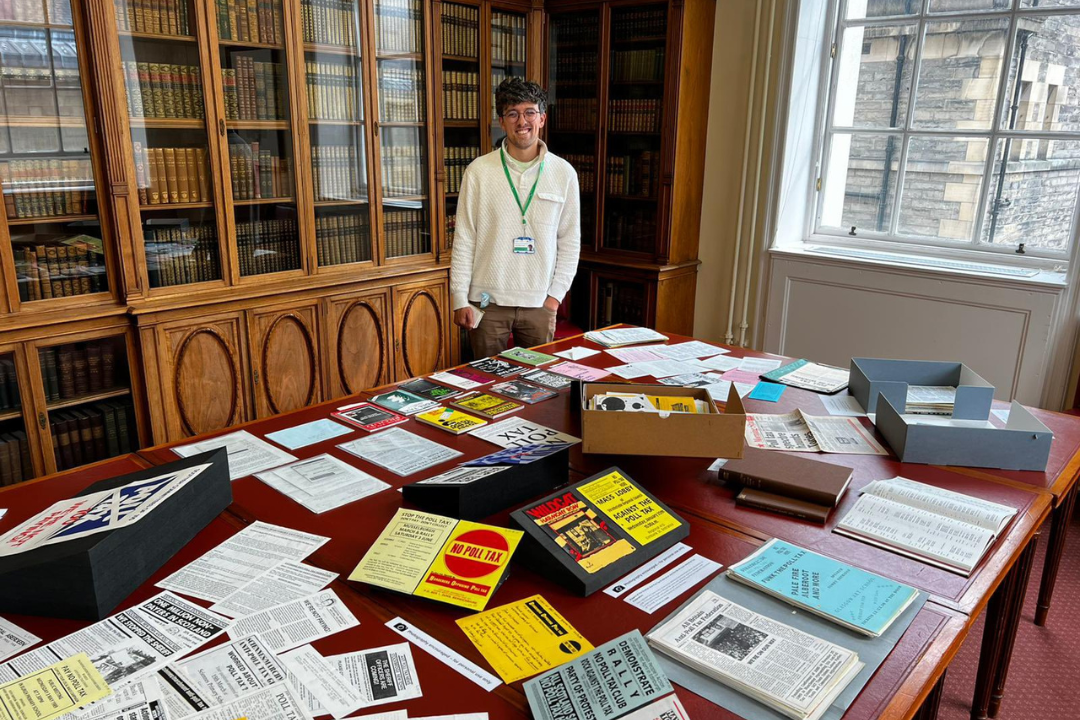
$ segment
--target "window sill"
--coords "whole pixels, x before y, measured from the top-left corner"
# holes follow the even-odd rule
[[[1015,276],[929,265],[917,261],[924,260],[925,256],[906,255],[890,250],[879,250],[897,258],[885,260],[827,254],[816,249],[830,247],[823,244],[813,244],[809,241],[803,245],[770,248],[770,254],[775,257],[810,260],[818,263],[863,268],[887,268],[891,270],[901,270],[909,273],[940,277],[948,277],[966,280],[976,279],[991,282],[998,286],[1009,286],[1021,288],[1040,287],[1060,291],[1067,287],[1067,272],[1032,268],[1026,269],[1039,270],[1037,274],[1029,277]],[[975,260],[965,259],[960,261],[1009,267],[1001,263],[992,263],[993,257]],[[905,262],[904,257],[911,258],[912,262]],[[947,262],[954,258],[942,258]]]

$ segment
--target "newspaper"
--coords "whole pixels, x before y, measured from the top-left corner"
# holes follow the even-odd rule
[[[392,428],[373,435],[360,438],[337,446],[337,447],[400,476],[407,476],[450,460],[463,453],[400,428]]]
[[[296,457],[245,431],[238,431],[187,445],[173,447],[173,452],[182,457],[187,457],[219,448],[226,447],[231,480],[236,480],[276,466],[295,461]]]
[[[343,685],[359,697],[360,702],[356,707],[365,709],[374,706],[416,698],[422,694],[409,643],[399,643],[392,645],[327,657],[323,660],[329,665],[335,678],[340,678]],[[298,696],[314,717],[327,713],[325,703],[320,703],[312,693],[305,689],[299,692]]]
[[[226,704],[209,709],[192,716],[197,720],[236,720],[241,717],[250,720],[310,720],[310,717],[297,701],[287,685],[278,683],[255,691]]]
[[[276,565],[222,601],[211,606],[211,610],[223,615],[234,618],[247,616],[273,607],[289,601],[309,596],[321,590],[333,580],[338,574],[294,561],[286,560]]]
[[[190,652],[216,637],[230,627],[230,621],[168,592],[163,593],[36,650],[25,653],[0,666],[0,681],[9,680],[46,667],[56,662],[81,652],[86,654],[111,687],[137,679],[152,672],[169,662]]]
[[[231,702],[254,691],[287,681],[287,673],[277,656],[256,636],[248,636],[207,650],[176,663],[173,667],[182,674],[207,705],[216,706]]]
[[[241,637],[254,634],[259,635],[261,641],[273,652],[280,653],[361,624],[334,592],[328,589],[303,599],[291,601],[236,621],[230,629],[230,637]]]
[[[855,417],[813,416],[796,410],[785,414],[747,414],[745,433],[747,443],[753,448],[802,452],[817,452],[855,454],[888,455],[888,451],[877,442],[872,433]]]
[[[42,641],[40,638],[8,621],[0,616],[0,662],[16,655]]]
[[[300,504],[312,512],[318,514],[334,509],[390,488],[390,485],[329,454],[323,454],[287,465],[255,474],[258,479]]]
[[[139,521],[207,468],[209,464],[202,464],[133,482],[120,487],[83,496],[59,501],[0,536],[0,557],[28,551],[37,547],[81,538],[129,526]]]
[[[257,521],[193,562],[157,583],[158,587],[212,602],[220,602],[265,571],[269,567],[283,560],[301,561],[330,539],[329,538]]]
[[[840,692],[863,666],[856,653],[756,613],[706,589],[674,616],[648,634],[650,645],[679,662],[757,700],[788,717],[813,720],[821,716]]]
[[[152,675],[138,681],[126,683],[114,689],[112,694],[92,704],[68,714],[64,720],[111,720],[123,718],[127,720],[142,720],[147,717],[153,720],[180,720],[167,713],[158,683]]]
[[[305,645],[279,656],[289,671],[289,683],[297,698],[313,716],[329,714],[335,718],[343,718],[364,705],[364,699],[329,662],[318,653],[311,645]]]

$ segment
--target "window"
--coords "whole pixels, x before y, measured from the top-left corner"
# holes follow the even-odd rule
[[[912,251],[941,255],[941,248],[999,253],[1060,261],[1067,259],[1076,234],[1076,209],[1080,180],[1080,0],[839,0],[823,127],[813,238],[882,247],[903,243]]]

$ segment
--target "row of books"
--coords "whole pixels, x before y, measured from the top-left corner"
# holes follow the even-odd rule
[[[372,249],[369,220],[366,213],[360,214],[316,216],[316,239],[319,266],[325,266],[368,261],[372,260]]]
[[[5,94],[18,88],[36,89],[54,87],[58,90],[63,89],[76,90],[81,88],[79,72],[77,68],[67,69],[47,65],[37,67],[27,66],[22,62],[11,59],[11,53],[5,50],[12,44],[6,40],[0,40],[0,77]],[[19,109],[19,114],[34,115],[25,109]],[[57,114],[54,106],[45,114],[50,115]],[[9,102],[13,109],[17,104]]]
[[[362,119],[361,97],[362,91],[359,68],[352,63],[320,62],[307,61],[306,66],[306,79],[308,114],[310,119],[323,120],[358,121]]]
[[[0,410],[7,411],[21,407],[21,401],[15,364],[11,358],[0,358]]]
[[[443,113],[444,118],[448,120],[475,120],[479,118],[479,72],[452,71],[444,70],[442,74],[442,91]]]
[[[84,214],[88,211],[89,201],[93,195],[93,182],[91,162],[88,158],[82,157],[77,159],[56,158],[36,160],[12,160],[0,164],[0,182],[3,188],[5,207],[8,218],[33,218]]]
[[[306,43],[352,47],[357,47],[357,32],[359,25],[356,13],[357,0],[301,0],[301,17],[303,37]]]
[[[231,69],[222,69],[223,91],[226,116],[226,120],[280,120],[286,118],[284,95],[285,82],[283,64],[277,63],[256,61],[249,55],[233,54],[231,58],[235,68]]]
[[[598,58],[598,52],[594,50],[582,50],[580,51],[558,53],[555,60],[554,76],[559,79],[557,84],[561,95],[564,91],[564,85],[581,86],[595,95],[595,84],[599,65]]]
[[[140,204],[145,205],[207,202],[212,200],[210,186],[207,152],[205,148],[144,148],[141,142],[134,142],[133,150]]]
[[[509,15],[495,11],[492,17],[492,64],[524,64],[526,60],[526,26],[527,20],[525,16]]]
[[[384,195],[390,196],[412,196],[424,194],[424,184],[425,170],[421,148],[416,145],[383,145],[381,164]]]
[[[480,149],[477,145],[466,147],[444,147],[444,163],[446,174],[446,192],[455,193],[459,192],[465,170],[470,163],[480,155]]]
[[[282,26],[282,15],[281,0],[216,0],[219,39],[270,44],[281,44],[285,41]]]
[[[654,252],[656,240],[656,212],[654,207],[630,207],[620,207],[608,213],[605,226],[606,238],[604,244],[606,248],[648,253]]]
[[[452,214],[447,212],[446,219],[446,236],[448,248],[452,248],[454,242],[456,231],[456,211]]]
[[[130,452],[138,447],[130,441],[137,435],[130,424],[134,419],[133,409],[128,401],[106,401],[80,408],[59,412],[50,413],[50,427],[57,470],[65,470]]]
[[[441,21],[442,52],[447,55],[453,55],[462,57],[479,58],[479,7],[474,7],[447,3],[442,6]]]
[[[0,20],[36,23],[47,23],[57,25],[68,25],[72,24],[72,18],[69,0],[0,0]]]
[[[312,147],[314,195],[316,201],[363,199],[367,197],[366,163],[362,154],[358,154],[356,145],[338,146],[321,145]]]
[[[599,291],[601,300],[598,310],[597,324],[601,326],[621,323],[636,324],[641,325],[645,323],[644,311],[647,306],[646,288],[643,284],[614,281],[607,281],[600,286]]]
[[[376,39],[378,51],[392,53],[421,53],[423,46],[423,0],[375,0],[376,25],[377,35]]]
[[[93,247],[78,236],[43,245],[29,246],[15,249],[16,266],[21,300],[28,301],[75,296],[108,290],[103,258]]]
[[[596,178],[596,160],[594,155],[590,154],[572,154],[574,153],[561,156],[574,167],[577,172],[579,183],[579,189],[581,193],[591,193],[595,191]]]
[[[598,100],[594,98],[571,98],[561,97],[551,108],[552,123],[555,130],[590,130],[596,128],[598,116]]]
[[[237,245],[240,272],[242,276],[258,275],[300,268],[298,228],[295,219],[286,219],[256,220],[236,223]]]
[[[665,6],[627,11],[622,11],[613,15],[612,24],[613,33],[621,38],[634,38],[644,36],[656,36],[663,35],[666,30],[666,22],[667,8]]]
[[[20,482],[32,479],[35,475],[30,454],[27,436],[23,430],[0,433],[0,486],[13,485]]]
[[[110,338],[99,340],[39,349],[39,356],[46,398],[49,402],[79,397],[116,388],[116,363],[117,341]]]
[[[379,88],[378,92],[380,116],[384,122],[423,122],[426,116],[424,100],[424,72],[421,68],[405,67],[397,67],[382,65],[379,69]]]
[[[187,65],[123,61],[128,113],[132,118],[161,118],[200,119],[205,116],[200,69],[197,65]]]
[[[556,47],[568,45],[575,45],[593,43],[599,43],[599,23],[595,21],[587,22],[577,15],[559,15],[554,20],[556,33],[555,35]]]
[[[384,213],[384,229],[386,240],[386,256],[391,257],[398,257],[431,252],[430,237],[423,211],[411,209],[387,209]]]
[[[73,35],[68,32],[47,32],[40,28],[28,27],[5,28],[0,41],[0,59],[3,65],[5,79],[14,81],[35,79],[47,81],[52,74],[56,77],[59,85],[78,86],[78,54]]]
[[[170,227],[156,227],[150,224],[144,225],[143,231],[147,268],[151,287],[167,287],[221,279],[221,272],[216,229],[212,223],[192,224],[169,220]]]
[[[661,104],[661,99],[619,99],[610,101],[609,118],[609,130],[617,132],[659,132],[662,123]]]
[[[292,195],[292,183],[290,158],[280,156],[280,150],[275,151],[262,147],[258,141],[249,143],[241,142],[229,142],[229,163],[233,200],[251,200],[265,198],[283,198]]]
[[[660,153],[655,151],[645,151],[632,155],[608,157],[607,174],[607,193],[614,195],[630,195],[648,197],[655,197],[659,183],[660,167]]]
[[[188,16],[189,0],[114,0],[114,8],[119,30],[170,35],[192,35]]]
[[[613,52],[612,65],[612,80],[617,81],[658,81],[663,80],[665,50],[661,47],[619,51]]]

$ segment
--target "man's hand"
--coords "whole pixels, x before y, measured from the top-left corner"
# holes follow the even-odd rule
[[[560,302],[554,298],[548,295],[544,303],[545,308],[552,312],[557,312],[560,305]]]
[[[472,306],[466,306],[456,310],[454,314],[454,323],[458,326],[469,330],[473,329],[474,323],[474,314]]]

